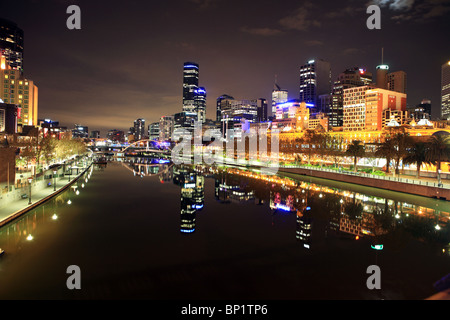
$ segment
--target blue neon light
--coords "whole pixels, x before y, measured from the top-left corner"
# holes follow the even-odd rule
[[[186,65],[183,67],[188,68],[194,68],[198,69],[198,66],[192,65]]]
[[[306,206],[306,210],[311,210],[311,207],[308,206],[307,208]]]
[[[186,233],[192,233],[196,230],[194,229],[190,230],[186,229],[181,229],[181,232]]]
[[[287,206],[279,204],[276,204],[276,208],[284,211],[291,211],[291,208]]]

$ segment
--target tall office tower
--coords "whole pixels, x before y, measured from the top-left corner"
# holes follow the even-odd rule
[[[24,41],[24,34],[22,30],[14,23],[10,21],[0,18],[0,56],[4,56],[4,61],[2,61],[2,69],[6,69],[7,64],[11,69],[20,71],[22,74],[23,70],[23,63]]]
[[[364,69],[357,67],[352,68],[348,68],[338,76],[338,79],[334,83],[332,92],[332,96],[331,109],[329,113],[329,125],[332,127],[343,127],[343,98],[344,90],[350,88],[368,85],[372,84],[372,73],[368,72]]]
[[[158,122],[157,122],[150,124],[148,127],[148,135],[150,140],[159,140],[160,130],[160,123]]]
[[[378,65],[376,68],[376,86],[381,89],[387,89],[388,87],[387,80],[387,76],[389,68],[389,66],[387,65],[381,64],[383,65]]]
[[[403,93],[407,94],[407,77],[406,72],[402,71],[398,71],[387,74],[387,90]]]
[[[327,93],[329,94],[324,94],[319,96],[318,99],[320,107],[319,111],[318,109],[317,111],[328,116],[331,112],[332,108],[332,103],[333,99],[332,93]]]
[[[195,92],[198,88],[199,82],[199,64],[192,62],[184,62],[183,81],[183,111],[190,112],[195,112]]]
[[[322,95],[331,93],[331,68],[330,63],[321,59],[316,60],[311,60],[300,68],[300,81],[299,100],[308,104],[312,103],[315,107],[311,109],[313,113],[317,112],[321,109],[319,96]]]
[[[276,105],[284,103],[288,101],[288,91],[280,88],[280,86],[276,83],[275,82],[274,87],[272,93],[272,110],[271,108],[272,114],[268,116],[270,116],[275,117],[276,111]]]
[[[227,100],[234,100],[234,98],[232,96],[225,94],[217,98],[216,111],[216,121],[219,122],[222,120],[222,110],[223,104],[222,106],[222,101]]]
[[[162,116],[160,120],[160,128],[159,137],[160,141],[166,141],[171,140],[173,135],[174,129],[174,116]]]
[[[20,110],[19,112],[18,123],[19,126],[25,126],[27,125],[34,126],[38,125],[38,88],[33,81],[23,77],[21,71],[13,69],[7,64],[2,63],[0,70],[0,79],[3,86],[0,89],[0,97],[5,103],[18,105]],[[5,61],[4,56],[2,61]]]
[[[223,134],[225,135],[228,129],[232,129],[237,124],[245,122],[250,123],[254,123],[257,121],[258,111],[258,99],[246,100],[230,100],[226,99],[222,101],[222,120],[221,129]]]
[[[145,119],[140,118],[134,121],[134,137],[136,141],[138,141],[144,139],[146,135],[145,132]]]
[[[257,100],[257,122],[264,122],[268,120],[268,107],[267,100],[263,98],[261,98]]]
[[[448,120],[450,120],[450,61],[448,61],[448,62],[442,65],[441,78],[441,110],[442,118]]]
[[[206,119],[206,91],[204,87],[200,87],[195,90],[194,91],[194,112],[197,113],[197,121],[202,122],[200,123],[205,123]]]

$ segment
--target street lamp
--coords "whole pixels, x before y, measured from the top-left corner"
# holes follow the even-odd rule
[[[69,180],[70,182],[70,177],[72,172],[72,168],[73,167],[69,166]]]
[[[29,203],[27,204],[31,205],[32,201],[31,203],[31,185],[33,178],[31,177],[28,178],[29,188]]]
[[[56,191],[56,178],[57,170],[53,170],[54,185],[54,191]]]

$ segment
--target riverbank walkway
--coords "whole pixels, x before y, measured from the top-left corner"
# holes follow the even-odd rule
[[[30,205],[29,188],[28,186],[13,191],[8,194],[0,194],[0,227],[14,220],[30,210],[31,210],[65,190],[71,185],[90,168],[92,164],[91,160],[84,162],[84,166],[80,167],[75,167],[72,169],[78,169],[76,174],[68,174],[63,172],[62,168],[58,170],[56,177],[53,177],[53,172],[51,168],[45,173],[50,173],[49,175],[43,174],[41,180],[32,182],[31,195],[31,203]],[[14,199],[4,199],[8,196],[12,196]],[[56,188],[54,183],[56,179]],[[10,194],[15,193],[14,196]]]
[[[376,188],[412,194],[428,197],[446,200],[450,200],[450,181],[442,178],[439,182],[436,178],[428,177],[423,177],[417,178],[413,176],[402,174],[393,175],[392,174],[384,176],[371,174],[362,172],[356,172],[344,170],[340,171],[334,169],[300,165],[279,166],[278,174],[297,174],[301,175],[327,179],[343,182],[357,184]]]

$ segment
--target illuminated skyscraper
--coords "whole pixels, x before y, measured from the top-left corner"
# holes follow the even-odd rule
[[[407,94],[407,77],[406,72],[402,71],[398,71],[387,74],[387,90],[403,93]]]
[[[195,92],[198,88],[199,82],[199,64],[192,62],[184,62],[183,81],[183,111],[188,112],[194,112],[195,108]]]
[[[270,114],[274,117],[276,113],[276,105],[279,104],[284,103],[288,101],[288,91],[280,88],[280,86],[276,83],[275,82],[274,87],[272,93],[272,114]]]
[[[344,89],[368,85],[372,84],[372,73],[368,72],[364,69],[357,67],[347,69],[339,75],[337,81],[334,82],[332,94],[331,109],[329,113],[329,125],[332,127],[343,127],[343,99]]]
[[[319,59],[309,61],[304,65],[300,67],[300,81],[299,100],[315,106],[312,111],[315,112],[321,110],[319,96],[331,93],[331,67],[329,62]]]
[[[198,87],[194,92],[194,112],[197,113],[197,121],[204,123],[206,120],[206,89],[203,87]]]
[[[225,104],[231,100],[235,100],[233,99],[235,98],[229,95],[225,94],[217,98],[216,111],[216,121],[218,122],[222,121],[222,109],[223,109]],[[225,101],[225,103],[222,102]]]
[[[145,119],[144,119],[141,118],[134,121],[134,137],[136,141],[142,140],[146,136],[145,133]]]
[[[10,21],[0,18],[0,56],[4,56],[5,60],[2,63],[2,69],[6,69],[7,64],[11,69],[20,71],[22,74],[23,70],[23,63],[24,41],[24,32],[14,23]]]
[[[0,79],[3,87],[0,90],[0,97],[6,104],[14,104],[19,106],[18,125],[21,126],[27,126],[25,125],[36,126],[38,123],[38,88],[33,81],[23,77],[21,71],[13,69],[7,64],[2,63],[2,67],[0,69]],[[5,61],[4,57],[1,61]]]
[[[441,108],[442,118],[448,120],[450,120],[450,61],[448,61],[448,62],[442,65],[441,78]]]

